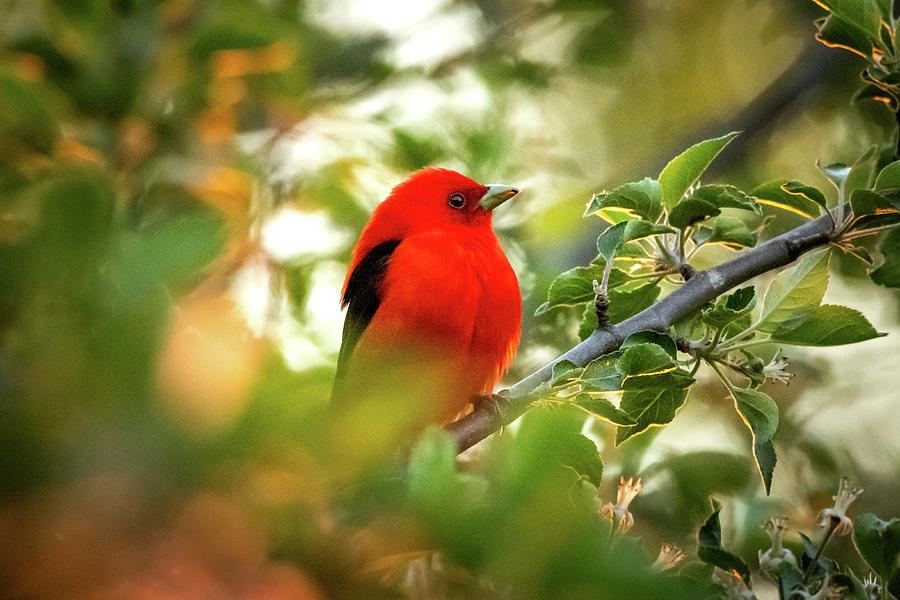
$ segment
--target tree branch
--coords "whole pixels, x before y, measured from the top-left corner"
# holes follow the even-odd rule
[[[533,391],[551,378],[553,365],[560,360],[568,360],[582,366],[602,355],[617,349],[629,335],[646,330],[665,331],[677,321],[689,315],[728,290],[761,274],[791,263],[806,251],[828,244],[839,234],[834,225],[835,219],[826,214],[744,252],[732,260],[705,271],[697,272],[673,293],[633,317],[604,329],[597,329],[585,340],[501,393],[496,409],[481,407],[446,427],[455,437],[460,451],[465,450],[523,414],[531,403]]]

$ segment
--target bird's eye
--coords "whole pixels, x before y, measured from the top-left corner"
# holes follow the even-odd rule
[[[455,193],[450,195],[448,199],[448,205],[455,209],[461,209],[465,204],[465,199],[463,195],[459,193]]]

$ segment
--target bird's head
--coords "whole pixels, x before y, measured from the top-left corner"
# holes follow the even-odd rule
[[[482,185],[452,170],[436,168],[427,168],[418,171],[394,188],[384,205],[394,205],[405,213],[412,223],[427,227],[438,227],[450,225],[462,225],[478,227],[490,227],[492,210],[519,192],[516,188],[502,185]]]

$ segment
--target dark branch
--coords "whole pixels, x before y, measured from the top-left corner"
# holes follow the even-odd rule
[[[513,385],[503,394],[502,422],[498,422],[497,412],[480,408],[447,426],[449,431],[456,437],[459,450],[465,450],[524,413],[532,401],[535,390],[551,378],[553,364],[565,358],[581,366],[600,356],[618,348],[629,335],[646,330],[667,331],[672,324],[689,315],[728,290],[761,274],[789,264],[806,251],[828,244],[837,236],[832,216],[824,215],[770,240],[714,268],[694,273],[680,288],[642,312],[618,324],[594,331],[591,336],[565,353]]]

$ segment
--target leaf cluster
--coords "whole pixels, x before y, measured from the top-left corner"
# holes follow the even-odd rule
[[[827,215],[833,224],[833,246],[864,261],[874,283],[897,286],[900,164],[894,161],[879,168],[880,154],[872,147],[852,165],[833,163],[821,168],[822,174],[837,190],[837,207],[831,207],[824,192],[798,181],[778,180],[761,184],[749,192],[724,184],[700,185],[699,179],[718,153],[738,134],[733,133],[696,144],[669,162],[657,178],[628,183],[593,196],[584,215],[600,217],[610,224],[597,239],[598,256],[589,265],[564,272],[550,285],[546,302],[537,311],[538,316],[558,307],[573,307],[581,311],[579,335],[583,340],[603,323],[615,324],[651,306],[669,285],[679,285],[695,274],[690,259],[712,243],[738,251],[755,245],[769,222],[764,216],[764,206],[811,218]],[[626,339],[620,348],[581,366],[564,360],[555,365],[548,395],[554,402],[566,401],[617,427],[616,445],[652,427],[670,423],[684,403],[699,367],[706,363],[722,383],[738,415],[751,433],[753,455],[768,493],[777,457],[774,443],[779,421],[778,407],[768,392],[759,388],[768,381],[788,382],[792,376],[778,346],[835,346],[873,339],[881,336],[861,313],[852,308],[822,303],[828,283],[831,248],[824,248],[805,254],[797,264],[777,274],[759,298],[755,284],[725,294],[663,332],[646,332]],[[864,243],[886,229],[876,261]]]

